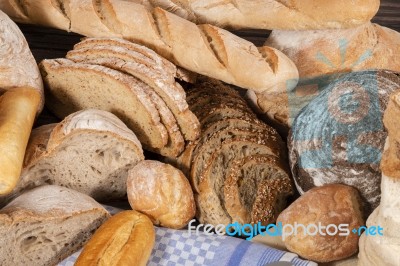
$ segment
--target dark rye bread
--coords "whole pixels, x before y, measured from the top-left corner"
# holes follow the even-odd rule
[[[365,213],[367,215],[378,206],[380,199],[380,192],[381,174],[379,166],[386,136],[387,135],[382,122],[383,113],[386,108],[390,94],[400,88],[400,74],[390,71],[381,70],[377,71],[364,71],[347,74],[330,84],[307,106],[302,110],[295,120],[288,141],[291,168],[297,188],[301,194],[316,186],[321,186],[325,184],[338,183],[346,184],[357,188],[366,204]]]
[[[266,135],[261,132],[253,135],[248,134],[225,140],[219,147],[216,147],[209,159],[209,163],[205,167],[198,181],[198,193],[195,197],[198,207],[197,217],[201,223],[217,225],[221,223],[226,224],[233,222],[225,207],[224,193],[224,185],[227,172],[230,161],[234,159],[236,160],[251,155],[260,154],[273,156],[279,160],[281,154],[275,149],[270,147],[271,146],[271,140],[264,139]]]
[[[260,222],[265,225],[275,222],[277,217],[286,205],[286,197],[293,193],[293,187],[288,171],[288,167],[283,165],[276,157],[268,155],[252,155],[242,158],[238,158],[229,162],[227,169],[226,177],[223,188],[223,198],[225,203],[225,207],[232,220],[243,224]]]

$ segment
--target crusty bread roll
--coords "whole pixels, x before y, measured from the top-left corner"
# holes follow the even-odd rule
[[[120,37],[147,46],[174,63],[191,71],[215,78],[248,89],[252,89],[259,92],[266,91],[273,91],[285,89],[286,79],[297,79],[298,75],[296,67],[286,56],[277,50],[266,47],[257,48],[252,43],[240,38],[225,30],[207,24],[197,25],[159,8],[148,10],[145,6],[130,1],[112,0],[99,1],[83,0],[57,1],[41,0],[39,4],[33,4],[34,0],[21,2],[11,1],[0,1],[0,8],[4,8],[16,21],[54,27],[75,32],[90,37]],[[5,8],[12,2],[14,6],[13,8]],[[281,66],[285,66],[284,72],[280,70]],[[55,16],[61,17],[55,20]]]
[[[20,88],[11,89],[4,93],[0,98],[0,150],[2,151],[0,155],[0,195],[4,195],[10,193],[17,185],[20,178],[25,152],[29,138],[35,118],[35,115],[40,104],[41,98],[40,94],[36,89],[28,87]]]
[[[147,160],[138,164],[130,170],[127,182],[127,191],[129,203],[133,209],[144,213],[150,217],[154,224],[175,229],[179,229],[185,226],[195,216],[195,204],[192,190],[187,179],[180,170],[173,167],[173,166],[156,161]]]
[[[28,144],[20,180],[16,186],[9,195],[0,198],[0,205],[3,205],[26,190],[30,188],[47,184],[54,184],[71,188],[88,195],[100,201],[114,199],[120,199],[126,195],[126,181],[128,170],[140,161],[144,160],[143,150],[140,143],[133,132],[115,116],[108,112],[90,109],[70,115],[60,123],[47,125],[34,129]]]
[[[303,228],[299,227],[296,233],[289,234],[290,229],[282,230],[282,239],[285,244],[287,249],[298,254],[302,257],[317,262],[328,262],[343,259],[351,256],[357,252],[359,235],[350,231],[364,225],[364,221],[362,217],[362,202],[357,190],[349,186],[337,184],[333,184],[312,189],[298,199],[279,215],[276,223],[282,223],[282,226],[291,225],[295,228],[296,224],[304,225],[305,227],[309,227],[309,234],[305,233]],[[344,227],[339,226],[342,224],[347,224],[348,234],[344,233]],[[315,227],[321,226],[319,229]],[[323,230],[322,226],[326,227]],[[319,230],[315,235],[316,230]]]
[[[53,185],[35,188],[23,194],[11,202],[4,208],[0,210],[0,231],[2,238],[0,252],[0,265],[34,265],[53,266],[57,264],[80,249],[88,240],[96,229],[110,216],[105,208],[88,196],[73,190]]]
[[[148,217],[143,214],[131,210],[121,212],[113,216],[104,223],[95,233],[84,248],[74,265],[77,266],[99,266],[104,265],[111,266],[126,265],[145,266],[150,257],[155,241],[155,231],[152,223]]]

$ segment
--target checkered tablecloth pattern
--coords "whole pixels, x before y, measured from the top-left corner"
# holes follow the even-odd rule
[[[149,261],[147,266],[200,266],[204,265],[209,266],[265,266],[273,262],[283,261],[290,262],[295,266],[317,266],[317,264],[312,262],[301,260],[295,254],[274,249],[267,246],[227,236],[209,235],[202,233],[199,235],[190,234],[185,230],[177,230],[155,227],[156,233],[156,241]],[[80,253],[80,250],[59,264],[59,266],[73,266]],[[121,209],[105,206],[108,211],[112,214],[117,213]]]

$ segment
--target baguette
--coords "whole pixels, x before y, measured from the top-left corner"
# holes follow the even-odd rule
[[[135,211],[130,210],[121,212],[113,216],[98,229],[89,241],[76,261],[75,266],[82,266],[89,265],[93,266],[102,265],[126,265],[145,266],[150,257],[151,252],[155,242],[155,231],[151,220],[146,216]]]
[[[224,28],[238,29],[243,28],[268,29],[289,29],[294,30],[315,29],[338,28],[348,28],[360,25],[370,20],[377,13],[380,2],[379,0],[358,0],[354,1],[334,0],[329,1],[319,0],[273,0],[252,0],[254,1],[243,0],[227,1],[215,0],[129,0],[132,2],[138,2],[149,7],[158,6],[177,15],[196,23],[209,23]]]
[[[296,67],[285,55],[277,50],[266,47],[257,48],[252,43],[240,38],[225,30],[208,24],[198,25],[179,17],[160,8],[148,10],[145,6],[128,1],[114,0],[97,1],[83,0],[61,0],[57,1],[41,0],[39,5],[32,6],[33,0],[13,1],[14,9],[5,9],[16,21],[54,27],[92,37],[120,37],[147,46],[174,63],[188,70],[221,80],[234,85],[259,92],[268,91],[286,91],[286,81],[290,79],[298,79],[298,73]],[[61,15],[68,20],[60,24],[61,19],[54,21],[54,16]],[[0,9],[12,1],[0,1]]]
[[[36,89],[27,87],[25,88],[18,88],[12,89],[4,93],[0,98],[0,150],[2,151],[0,157],[0,195],[4,195],[9,193],[14,189],[18,182],[21,172],[25,152],[37,110],[40,104],[41,98],[40,94]]]

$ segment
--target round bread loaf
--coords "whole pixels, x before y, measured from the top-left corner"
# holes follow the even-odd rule
[[[302,110],[295,120],[288,141],[291,168],[297,188],[301,194],[315,186],[321,186],[325,184],[338,183],[346,184],[357,188],[366,203],[366,215],[379,205],[381,175],[379,166],[386,136],[386,132],[382,122],[383,112],[386,108],[391,93],[400,88],[400,75],[393,72],[383,71],[369,71],[350,73],[343,76],[329,85],[312,101]]]
[[[192,189],[189,182],[182,172],[170,165],[155,161],[146,160],[140,163],[130,170],[127,181],[127,191],[129,203],[133,209],[142,212],[150,217],[154,224],[175,229],[179,229],[183,227],[194,217],[196,208]]]
[[[354,229],[358,230],[360,226],[364,225],[361,208],[361,200],[357,190],[349,186],[337,184],[332,184],[325,186],[314,188],[309,191],[299,198],[278,216],[277,223],[282,223],[282,233],[282,237],[287,249],[298,254],[303,257],[318,262],[328,262],[343,259],[349,257],[357,252],[358,246],[359,235],[351,231]],[[290,234],[290,224],[294,231]],[[307,229],[306,233],[302,225]]]

